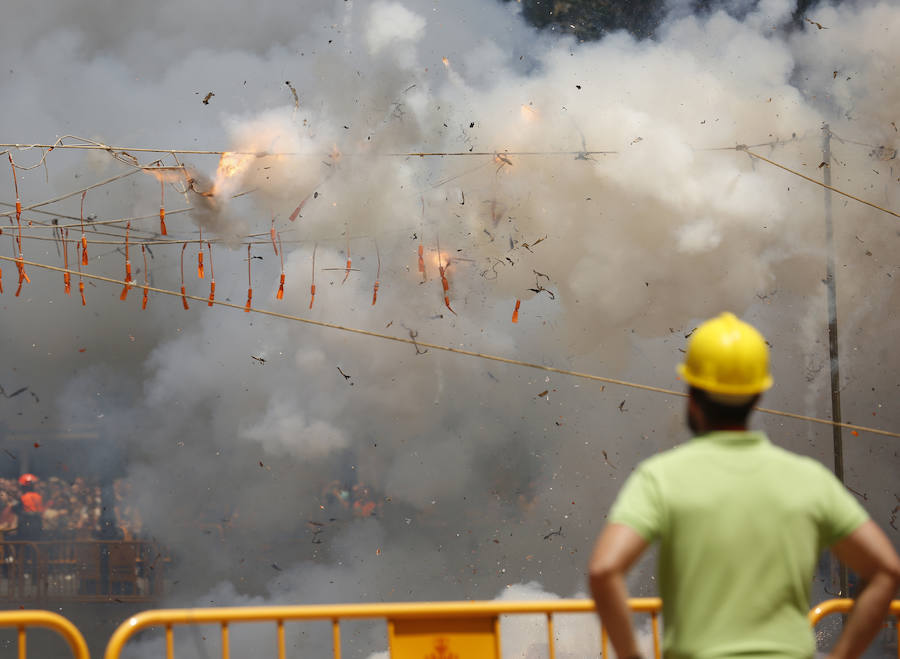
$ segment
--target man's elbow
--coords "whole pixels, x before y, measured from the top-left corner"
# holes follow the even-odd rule
[[[894,594],[897,594],[898,589],[900,589],[900,559],[895,554],[894,560],[892,561],[885,567],[884,572],[892,581]]]
[[[593,584],[599,584],[606,583],[624,574],[624,567],[615,562],[602,557],[598,557],[591,561],[588,568],[589,581]]]

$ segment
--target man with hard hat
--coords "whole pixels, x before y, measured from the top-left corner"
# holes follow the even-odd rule
[[[763,432],[747,430],[747,419],[762,393],[772,385],[766,341],[756,329],[728,312],[703,323],[692,335],[680,374],[689,386],[687,423],[696,437],[685,444],[645,460],[630,474],[609,514],[608,523],[598,539],[588,566],[590,586],[599,614],[620,659],[639,656],[627,601],[625,574],[650,543],[659,542],[658,567],[659,590],[663,603],[665,657],[702,657],[755,656],[812,657],[815,651],[814,637],[807,618],[812,580],[819,553],[827,547],[866,583],[830,656],[853,657],[860,655],[878,631],[900,584],[900,559],[886,536],[829,470],[814,460],[791,453],[772,444]]]

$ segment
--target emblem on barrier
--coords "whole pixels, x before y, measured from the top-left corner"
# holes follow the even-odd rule
[[[425,656],[425,659],[459,659],[459,655],[456,654],[449,651],[449,645],[446,639],[442,638],[437,638],[434,643],[434,647],[435,651]]]

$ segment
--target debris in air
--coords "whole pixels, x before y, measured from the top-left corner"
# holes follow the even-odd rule
[[[352,376],[347,374],[343,372],[341,368],[339,366],[337,367],[336,367],[340,374],[344,377],[346,381],[350,381],[350,380]],[[353,382],[349,382],[352,387],[354,384]]]
[[[544,540],[547,540],[554,536],[558,536],[562,537],[562,527],[560,526],[558,530],[552,531],[545,535],[543,537]]]
[[[204,98],[203,97],[202,102],[204,105],[208,105],[210,100],[215,94],[212,92],[208,92]]]
[[[829,29],[821,24],[806,17],[804,17],[804,20],[809,23],[816,26],[819,30],[825,29]]]
[[[298,94],[295,88],[290,81],[285,81],[285,83],[291,91],[294,101],[294,105],[295,109],[299,109],[299,103],[300,103]]]
[[[28,387],[23,387],[15,391],[11,394],[7,394],[3,387],[0,385],[0,392],[5,398],[9,399],[14,397],[28,390]]]
[[[416,355],[420,355],[428,353],[428,349],[421,349],[416,340],[418,336],[418,331],[416,330],[408,329],[409,336],[412,341],[416,351]]]
[[[601,452],[605,461],[607,465],[614,469],[618,468],[610,462],[608,458],[607,452],[603,449]]]

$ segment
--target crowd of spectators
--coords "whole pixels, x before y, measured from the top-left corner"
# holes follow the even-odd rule
[[[104,516],[100,484],[81,477],[67,480],[54,476],[37,479],[33,487],[43,500],[41,540],[85,540],[95,538],[102,534],[104,522],[109,523],[110,516]],[[0,478],[0,539],[9,540],[15,539],[20,522],[16,504],[22,500],[23,488],[18,480],[10,478]],[[121,530],[121,539],[135,539],[140,531],[140,520],[134,509],[127,505],[127,482],[119,480],[114,483],[115,502],[114,513],[116,527]]]

